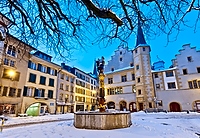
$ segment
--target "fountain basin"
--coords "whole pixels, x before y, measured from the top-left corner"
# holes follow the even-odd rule
[[[132,123],[131,120],[131,116],[130,112],[124,111],[126,112],[78,112],[74,113],[74,125],[76,128],[85,129],[91,129],[106,130],[122,128],[130,127]]]

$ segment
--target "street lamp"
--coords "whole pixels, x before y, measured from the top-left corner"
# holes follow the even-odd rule
[[[12,80],[15,75],[15,71],[11,70],[9,70],[8,74],[11,80]]]

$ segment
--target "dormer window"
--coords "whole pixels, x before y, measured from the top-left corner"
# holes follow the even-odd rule
[[[188,62],[192,62],[192,57],[190,56],[188,57],[187,58]]]
[[[135,53],[137,53],[137,49],[136,48]]]

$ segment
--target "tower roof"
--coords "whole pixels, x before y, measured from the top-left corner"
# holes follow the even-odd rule
[[[93,75],[97,78],[98,76],[96,63],[96,61],[95,59],[93,71]]]
[[[134,47],[136,47],[141,44],[147,44],[145,40],[143,32],[141,26],[140,20],[138,18],[138,26],[137,35],[136,46]]]

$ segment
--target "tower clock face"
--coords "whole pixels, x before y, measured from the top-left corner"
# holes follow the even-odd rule
[[[0,41],[4,41],[6,36],[6,32],[4,27],[0,25]]]

